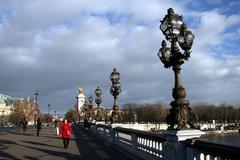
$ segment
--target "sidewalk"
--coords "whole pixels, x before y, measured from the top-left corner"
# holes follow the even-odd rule
[[[19,130],[18,132],[14,132],[0,136],[0,159],[3,160],[38,160],[64,160],[66,159],[79,160],[80,158],[78,149],[74,139],[70,141],[69,149],[65,150],[62,145],[62,141],[61,138],[54,135],[54,129],[52,128],[44,128],[40,134],[40,137],[36,137],[36,130],[34,129],[29,129],[27,130],[25,135],[21,135],[23,134]]]
[[[21,130],[14,132],[2,135],[0,135],[0,160],[133,160],[118,150],[114,149],[112,145],[105,143],[97,138],[91,132],[80,129],[76,127],[73,129],[76,136],[73,136],[70,142],[68,150],[63,148],[62,139],[59,137],[54,135],[54,128],[43,128],[40,134],[40,137],[36,137],[36,129],[28,129],[25,135],[22,135]]]

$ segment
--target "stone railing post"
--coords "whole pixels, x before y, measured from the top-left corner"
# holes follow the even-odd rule
[[[113,127],[111,130],[110,128],[111,139],[112,137],[112,142],[114,145],[117,141],[116,132],[116,129],[115,131]]]
[[[180,141],[184,141],[187,139],[194,138],[198,138],[205,133],[199,130],[179,130],[177,131],[173,130],[169,130],[164,133],[164,138],[165,136],[166,140],[163,145],[163,155],[164,159],[184,160],[186,160],[188,159],[190,155],[188,155],[189,153],[189,151],[187,151],[187,148],[185,144]]]
[[[98,136],[99,134],[99,128],[96,124],[94,127],[95,127],[95,132]]]
[[[138,142],[137,136],[135,134],[131,134],[131,139],[132,137],[131,142],[131,146],[133,150],[137,150]]]

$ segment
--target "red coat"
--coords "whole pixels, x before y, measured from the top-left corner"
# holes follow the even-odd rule
[[[62,136],[62,138],[70,138],[72,133],[72,129],[70,123],[66,123],[68,124],[61,124],[60,129],[60,136]],[[69,131],[70,134],[69,135],[67,134]]]

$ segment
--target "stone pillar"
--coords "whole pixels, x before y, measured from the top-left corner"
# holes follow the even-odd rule
[[[187,150],[186,145],[185,145],[180,141],[184,141],[187,139],[195,138],[199,138],[200,136],[205,134],[205,133],[199,130],[166,130],[163,135],[166,139],[163,146],[163,155],[164,159],[179,160],[186,160],[187,158]]]
[[[77,98],[77,110],[81,117],[83,109],[83,108],[85,101],[84,89],[83,88],[79,88],[79,92],[76,98]]]

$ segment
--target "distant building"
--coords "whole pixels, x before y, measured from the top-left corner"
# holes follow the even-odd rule
[[[1,94],[0,92],[0,116],[4,116],[5,115],[7,116],[13,112],[13,105],[14,99],[11,97],[7,95]]]

